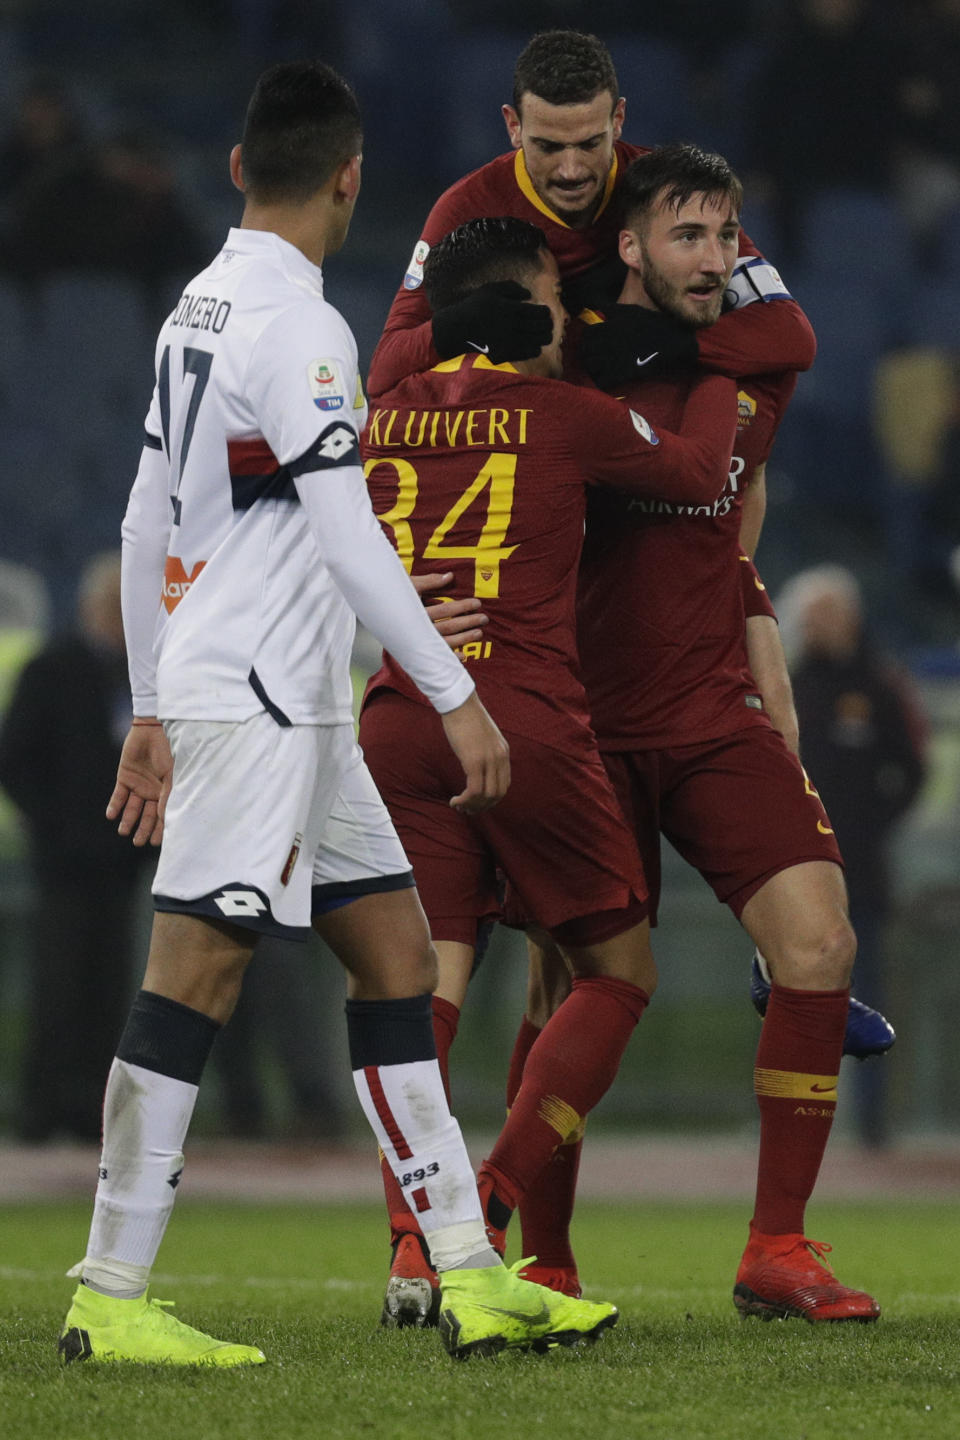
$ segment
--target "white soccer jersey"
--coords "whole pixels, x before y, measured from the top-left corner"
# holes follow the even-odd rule
[[[215,260],[190,283],[160,332],[156,352],[156,384],[147,420],[145,450],[124,523],[124,612],[136,712],[171,719],[242,720],[266,708],[282,723],[343,724],[351,719],[350,655],[356,611],[381,641],[399,642],[439,710],[450,710],[467,698],[473,686],[458,660],[436,636],[370,509],[356,442],[367,412],[358,377],[356,344],[343,318],[324,300],[321,270],[273,232],[233,229]]]

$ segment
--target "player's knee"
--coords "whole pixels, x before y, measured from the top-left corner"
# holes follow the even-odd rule
[[[795,939],[784,947],[783,953],[776,959],[768,958],[773,978],[778,984],[791,988],[832,990],[846,988],[850,983],[856,951],[856,936],[849,921],[843,914],[824,919],[823,925],[815,928],[803,939]]]
[[[825,936],[821,946],[822,965],[832,976],[832,983],[825,988],[844,988],[850,984],[857,947],[855,932],[848,919],[844,917],[830,927]]]

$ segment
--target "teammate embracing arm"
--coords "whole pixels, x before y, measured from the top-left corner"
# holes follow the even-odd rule
[[[568,30],[550,30],[534,36],[516,61],[512,102],[501,107],[512,149],[453,184],[437,201],[424,224],[370,367],[370,395],[379,396],[410,374],[420,372],[473,346],[497,361],[533,358],[549,337],[549,317],[538,307],[523,306],[507,286],[488,285],[467,302],[433,313],[422,287],[424,259],[443,236],[470,220],[490,215],[518,217],[541,226],[570,292],[567,303],[573,313],[585,305],[602,306],[619,288],[624,273],[616,262],[620,186],[626,169],[645,149],[621,140],[626,108],[610,54],[597,37]],[[711,330],[695,334],[656,312],[616,311],[606,341],[616,333],[619,349],[617,373],[610,384],[649,378],[679,361],[730,376],[809,369],[817,352],[813,329],[778,274],[743,234],[723,316]]]

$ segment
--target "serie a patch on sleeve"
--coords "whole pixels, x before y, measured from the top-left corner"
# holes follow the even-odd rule
[[[341,410],[347,402],[347,389],[338,362],[331,358],[313,359],[307,367],[308,381],[313,402],[318,409],[329,412]]]
[[[660,442],[659,437],[644,417],[633,410],[631,408],[629,412],[635,430],[646,440],[653,446],[657,446]]]
[[[419,287],[423,279],[423,267],[431,248],[427,242],[422,239],[417,242],[404,276],[403,285],[405,289],[412,290]]]

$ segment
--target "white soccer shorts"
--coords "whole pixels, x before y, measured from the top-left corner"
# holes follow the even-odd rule
[[[409,861],[359,748],[355,746],[322,835],[313,866],[313,914],[318,915],[360,895],[410,887],[415,883]]]
[[[227,920],[264,934],[303,939],[309,934],[313,885],[375,882],[378,865],[382,876],[409,875],[409,865],[360,754],[352,725],[281,727],[265,712],[242,722],[175,720],[164,723],[174,756],[174,780],[166,811],[163,842],[153,888],[155,909]],[[359,826],[368,821],[372,829],[368,842],[361,841]],[[362,892],[396,885],[367,883]],[[322,879],[313,876],[318,862]]]

